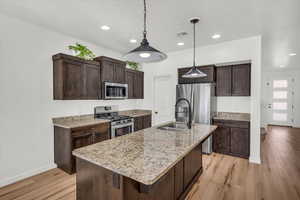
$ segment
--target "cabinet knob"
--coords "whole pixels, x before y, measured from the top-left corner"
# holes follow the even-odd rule
[[[158,114],[158,112],[155,112],[155,114]]]

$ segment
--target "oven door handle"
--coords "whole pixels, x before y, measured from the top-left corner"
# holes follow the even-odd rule
[[[131,123],[126,123],[128,124],[116,125],[112,126],[113,129],[121,128],[129,126],[133,126],[135,124]]]

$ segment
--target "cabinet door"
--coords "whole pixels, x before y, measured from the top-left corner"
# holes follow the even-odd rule
[[[130,71],[126,71],[126,82],[128,85],[128,97],[129,99],[133,99],[134,97],[134,79],[135,73]]]
[[[142,72],[136,72],[134,78],[134,98],[139,99],[143,99],[144,97],[144,73]]]
[[[232,82],[232,69],[230,66],[227,66],[223,67],[217,67],[216,70],[216,96],[231,96]]]
[[[138,131],[143,129],[143,117],[135,117],[134,120],[134,131]]]
[[[143,117],[143,127],[144,129],[147,128],[151,127],[152,115],[147,115]]]
[[[251,64],[240,64],[242,65],[237,65],[232,67],[232,96],[250,96],[251,78]]]
[[[184,191],[184,164],[183,159],[177,163],[174,168],[174,193],[175,199],[178,199],[180,196]]]
[[[97,127],[93,128],[94,134],[93,143],[95,143],[102,142],[102,141],[110,139],[110,138],[109,124],[107,123],[103,123],[105,124],[98,125]]]
[[[190,184],[194,177],[199,171],[202,167],[202,145],[200,144],[195,148],[188,154],[184,158],[184,188],[185,188]]]
[[[247,158],[249,157],[249,148],[250,142],[249,133],[249,129],[241,128],[231,128],[231,134],[230,149],[230,153],[237,156]]]
[[[117,83],[125,83],[125,65],[119,63],[115,63],[114,66],[114,82]]]
[[[83,64],[79,62],[65,61],[64,60],[63,75],[63,99],[81,99],[83,95]]]
[[[84,75],[84,99],[100,99],[100,67],[96,65],[85,64],[84,67],[85,72]]]
[[[219,126],[213,134],[213,151],[218,153],[222,153],[226,154],[229,153],[230,149],[230,128],[221,126]]]
[[[105,82],[105,81],[109,82],[114,82],[114,73],[115,69],[114,64],[113,62],[107,60],[103,60],[101,63],[101,78],[102,80],[100,81]]]

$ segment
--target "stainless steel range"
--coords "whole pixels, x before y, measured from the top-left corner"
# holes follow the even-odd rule
[[[128,134],[133,132],[134,130],[134,119],[131,117],[123,115],[119,115],[117,110],[113,109],[113,107],[111,106],[99,106],[94,108],[94,117],[99,119],[103,119],[110,120],[111,122],[111,138],[112,138]]]

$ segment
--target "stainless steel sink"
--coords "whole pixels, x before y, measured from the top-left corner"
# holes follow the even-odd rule
[[[166,124],[157,128],[158,129],[163,130],[178,131],[183,130],[187,130],[188,128],[186,124],[178,122],[174,122],[172,123]]]

